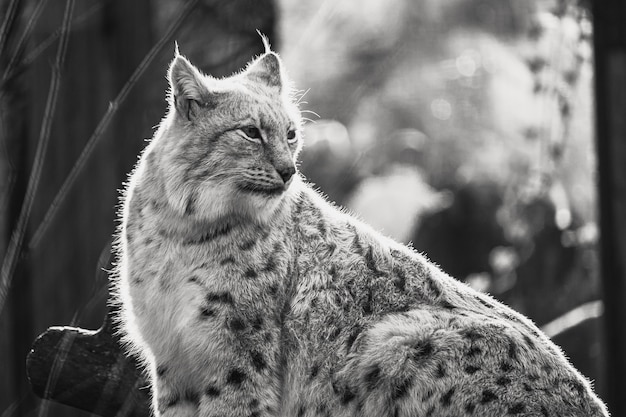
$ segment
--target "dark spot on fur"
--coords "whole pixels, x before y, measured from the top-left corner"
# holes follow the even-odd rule
[[[431,406],[427,411],[425,415],[425,417],[432,417],[434,414],[435,410],[435,406]]]
[[[188,245],[197,245],[202,244],[215,239],[222,236],[229,234],[232,229],[232,225],[224,224],[219,226],[216,230],[208,232],[196,237],[190,238],[184,241],[183,244]]]
[[[334,327],[329,335],[330,342],[336,340],[339,335],[340,335],[341,329],[340,327]]]
[[[190,276],[192,277],[188,278],[188,282],[190,282],[194,283],[198,282],[198,277],[196,276]]]
[[[261,353],[255,350],[254,350],[250,352],[252,363],[255,369],[259,372],[267,368],[267,364],[265,360],[265,359]]]
[[[180,397],[177,395],[170,398],[164,399],[162,398],[158,400],[158,407],[160,412],[162,413],[168,408],[170,408],[176,405],[180,402]]]
[[[354,343],[362,331],[362,329],[360,326],[356,326],[351,332],[346,341],[346,353],[349,353]]]
[[[196,198],[195,194],[191,194],[187,199],[185,204],[184,213],[186,215],[191,215],[196,212],[195,211]]]
[[[326,236],[327,232],[327,228],[326,225],[323,220],[322,220],[318,222],[317,227],[320,235],[325,236]]]
[[[251,409],[255,409],[259,407],[259,400],[255,398],[254,398],[250,400],[249,405]]]
[[[150,245],[154,240],[152,238],[148,237],[144,239],[144,244],[146,245]]]
[[[367,297],[363,304],[362,303],[363,313],[367,315],[372,314],[373,310],[372,306],[373,296],[371,288],[369,288],[367,293]]]
[[[356,396],[355,393],[350,390],[350,388],[346,387],[345,387],[342,393],[341,398],[341,403],[345,405],[354,400]]]
[[[263,268],[263,272],[268,273],[272,273],[276,271],[276,266],[277,268],[276,261],[273,256],[270,256],[267,261],[264,267]]]
[[[535,345],[531,338],[527,335],[523,335],[524,340],[526,344],[530,350],[534,350],[535,349]]]
[[[422,398],[423,401],[427,401],[428,400],[434,395],[434,391],[432,389],[428,389],[424,394]]]
[[[207,307],[201,307],[200,314],[202,319],[206,319],[215,315],[215,311],[214,310]]]
[[[477,330],[473,329],[466,329],[468,330],[463,330],[461,333],[464,338],[468,339],[472,342],[476,342],[475,341],[484,337],[483,334],[479,333]]]
[[[218,293],[207,293],[205,297],[206,301],[209,302],[223,303],[228,304],[232,304],[233,300],[231,294],[227,292],[220,292]]]
[[[406,289],[406,275],[404,271],[400,268],[395,268],[394,267],[393,272],[395,276],[393,282],[394,285],[399,291],[404,292]]]
[[[161,377],[164,376],[167,371],[167,367],[163,365],[159,365],[156,370],[157,376]]]
[[[249,417],[260,417],[260,412],[257,410],[255,410],[251,412],[248,416]]]
[[[473,346],[469,348],[466,354],[466,356],[470,357],[474,357],[479,355],[482,354],[482,349],[478,347],[474,346]]]
[[[476,296],[475,299],[481,304],[486,307],[490,309],[494,309],[495,308],[494,305],[493,305],[481,297],[480,296]]]
[[[442,308],[450,310],[458,308],[457,307],[446,300],[442,300],[439,305],[440,305]]]
[[[326,417],[332,417],[332,416],[325,403],[320,403],[316,406],[316,410],[317,414]]]
[[[231,330],[236,332],[240,332],[246,329],[246,325],[244,321],[240,318],[236,317],[230,320],[228,326]]]
[[[580,396],[584,396],[586,390],[585,389],[584,385],[578,381],[574,380],[566,380],[564,384],[568,386],[572,389]]]
[[[214,386],[210,385],[206,387],[204,391],[205,395],[209,397],[218,397],[221,393],[220,389]]]
[[[392,386],[392,398],[395,400],[405,397],[408,393],[409,389],[413,386],[413,381],[412,377],[407,377],[398,383]]]
[[[352,245],[353,249],[356,253],[361,254],[363,253],[363,249],[361,243],[359,235],[356,229],[353,225],[350,225],[353,231],[354,235]]]
[[[275,283],[274,283],[270,285],[268,289],[270,294],[270,295],[274,296],[277,295],[279,289],[277,284]]]
[[[335,281],[337,277],[337,273],[336,266],[333,264],[332,264],[329,269],[329,272],[328,272],[331,277],[333,281]]]
[[[434,296],[436,298],[440,297],[441,294],[441,290],[437,284],[429,277],[428,277],[424,279],[425,283],[426,284],[427,284]]]
[[[329,256],[329,257],[333,255],[337,247],[337,244],[334,242],[329,242],[328,247],[328,252],[327,256]]]
[[[473,403],[467,403],[464,408],[467,413],[471,415],[474,411],[476,407],[477,406]]]
[[[244,277],[248,279],[252,279],[257,278],[258,274],[254,269],[250,268],[248,268],[245,273],[244,276]]]
[[[523,383],[523,387],[526,392],[532,392],[533,390],[533,388],[527,383]]]
[[[434,348],[430,340],[425,340],[427,341],[422,341],[415,344],[412,351],[411,356],[413,360],[417,361],[421,361],[426,359],[434,352]]]
[[[383,272],[379,270],[373,255],[373,247],[370,245],[367,252],[366,252],[364,256],[366,261],[366,265],[369,270],[376,276],[381,276],[385,274]]]
[[[480,401],[482,405],[490,402],[496,400],[497,398],[496,394],[492,391],[487,389],[482,392],[482,396]]]
[[[252,239],[244,241],[238,245],[239,249],[244,250],[242,251],[247,251],[253,248],[256,243],[256,241],[255,239]]]
[[[515,415],[523,413],[525,409],[525,405],[522,403],[517,403],[513,405],[513,406],[509,408],[508,413],[508,414],[512,415]]]
[[[456,390],[456,387],[453,387],[442,396],[441,401],[442,406],[446,407],[450,406],[452,397],[454,394]]]
[[[271,332],[269,331],[268,331],[264,333],[264,341],[267,343],[272,343],[273,339],[273,336]]]
[[[500,363],[500,369],[504,372],[509,372],[513,370],[513,366],[511,363],[504,361]]]
[[[311,366],[309,373],[309,379],[311,380],[315,378],[318,374],[319,373],[320,365],[316,363]]]
[[[465,367],[465,372],[469,374],[473,374],[482,369],[478,366],[473,365],[469,365]]]
[[[508,357],[512,360],[517,360],[517,348],[518,348],[514,340],[510,339],[512,340],[509,340],[509,345],[507,353]]]
[[[337,306],[338,304],[338,306],[342,305],[342,300],[341,296],[337,293],[336,292],[333,296],[333,299]],[[344,308],[345,310],[345,306],[344,304]],[[347,304],[346,302],[345,304]]]
[[[233,385],[239,386],[244,382],[247,377],[247,376],[244,372],[239,369],[233,368],[228,372],[226,380],[226,383]]]
[[[189,402],[193,404],[198,404],[199,402],[199,396],[198,392],[189,389],[185,391],[183,398],[184,401]]]
[[[549,414],[546,408],[542,405],[540,410],[541,410],[542,415],[545,417],[549,417]]]
[[[366,385],[368,390],[373,390],[379,382],[380,376],[381,371],[379,366],[375,365],[364,376]]]
[[[229,264],[233,264],[237,261],[236,260],[233,255],[229,256],[228,256],[220,261],[220,265],[224,266]]]
[[[250,322],[251,324],[253,329],[257,331],[261,330],[264,323],[264,320],[260,313],[259,315],[258,313]]]
[[[435,375],[438,378],[442,378],[446,376],[446,370],[444,364],[441,362],[439,362],[437,368]]]
[[[340,385],[337,381],[332,381],[332,386],[334,393],[340,397],[341,404],[345,405],[347,404],[356,398],[355,393],[348,387],[344,385]]]
[[[540,379],[539,375],[535,374],[530,374],[529,376],[528,374],[528,379],[532,382],[534,382]]]
[[[508,377],[504,376],[501,376],[496,380],[496,384],[502,386],[509,385],[507,384],[511,383],[511,379]]]
[[[304,405],[300,405],[297,412],[297,417],[301,417],[305,415],[306,409]]]

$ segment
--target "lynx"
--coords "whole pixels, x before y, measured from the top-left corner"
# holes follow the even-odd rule
[[[424,256],[385,237],[325,200],[302,179],[295,164],[302,143],[301,118],[279,56],[269,48],[239,73],[220,80],[203,74],[177,51],[169,69],[169,109],[130,177],[123,199],[122,222],[118,245],[118,273],[115,279],[121,310],[120,319],[130,350],[143,359],[151,381],[155,416],[246,417],[278,416],[291,417],[334,416],[409,417],[442,416],[605,416],[609,414],[586,380],[568,362],[564,355],[533,323],[513,310],[449,277]]]

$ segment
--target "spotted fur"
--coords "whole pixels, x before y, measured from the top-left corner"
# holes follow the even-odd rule
[[[156,416],[337,416],[608,416],[589,384],[567,361],[559,349],[523,316],[450,278],[423,256],[384,237],[324,200],[295,173],[295,163],[300,147],[300,116],[292,100],[279,57],[269,50],[240,73],[221,80],[204,75],[178,54],[170,66],[170,109],[134,170],[125,193],[118,256],[117,295],[122,307],[120,318],[129,347],[145,361],[151,380]]]

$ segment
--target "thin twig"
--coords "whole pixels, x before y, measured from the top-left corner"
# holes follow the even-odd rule
[[[12,27],[17,14],[19,0],[11,0],[7,9],[6,15],[0,28],[0,56],[2,56],[5,48],[8,43],[9,34]]]
[[[62,28],[59,28],[42,41],[29,52],[16,66],[15,62],[12,68],[7,68],[3,75],[2,82],[5,82],[12,77],[23,68],[27,68],[31,64],[51,45],[61,36]],[[70,31],[71,32],[83,26],[87,20],[104,7],[104,3],[100,2],[95,4],[83,13],[74,19],[73,19]]]
[[[22,35],[16,45],[14,53],[5,69],[2,82],[4,82],[8,79],[7,75],[10,74],[12,69],[16,62],[22,54],[26,41],[30,36],[35,23],[36,23],[48,0],[39,0],[34,10],[29,19]]]
[[[13,231],[0,272],[0,313],[3,308],[18,256],[21,251],[26,228],[42,172],[43,163],[48,145],[52,121],[56,108],[62,68],[66,53],[72,14],[74,9],[75,0],[67,0],[63,20],[63,31],[57,51],[55,63],[52,68],[52,76],[38,143],[34,159],[33,166],[29,179],[24,200],[18,219],[17,224]]]
[[[128,94],[158,53],[170,39],[183,21],[193,9],[198,0],[189,0],[177,18],[170,26],[162,38],[150,50],[122,88],[115,99],[111,102],[109,108],[92,134],[73,167],[48,209],[43,220],[38,227],[28,245],[30,249],[36,248],[44,235],[71,187],[82,170],[88,158],[100,140],[105,130],[108,126],[120,105],[124,102]]]

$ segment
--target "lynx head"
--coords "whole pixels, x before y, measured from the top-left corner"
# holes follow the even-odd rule
[[[177,51],[169,69],[168,76],[170,84],[169,111],[160,128],[152,148],[161,171],[168,202],[180,215],[189,216],[195,220],[211,221],[236,216],[260,219],[271,217],[274,210],[286,196],[296,171],[295,161],[301,146],[300,133],[300,112],[292,100],[290,87],[284,74],[279,56],[266,46],[266,52],[250,63],[246,69],[228,78],[219,79],[203,74]]]

